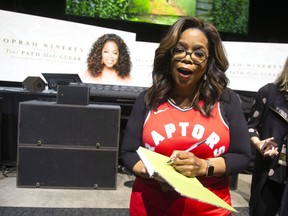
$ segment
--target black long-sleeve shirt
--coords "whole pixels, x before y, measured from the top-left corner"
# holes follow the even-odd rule
[[[235,92],[228,88],[225,91],[225,92],[221,98],[220,106],[221,113],[225,121],[229,128],[230,134],[230,146],[227,154],[221,156],[225,159],[226,165],[226,176],[241,172],[247,167],[249,160],[251,151],[250,146],[250,142],[246,120],[243,113],[239,99]],[[146,117],[148,111],[145,104],[144,99],[145,92],[142,92],[136,100],[126,127],[125,132],[124,139],[122,144],[121,153],[121,159],[124,165],[130,170],[132,170],[134,166],[140,159],[136,152],[139,146],[143,146],[142,141],[142,133],[143,127]]]

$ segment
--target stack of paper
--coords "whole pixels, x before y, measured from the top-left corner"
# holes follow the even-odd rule
[[[136,151],[145,165],[148,172],[151,177],[158,175],[162,178],[181,195],[189,198],[198,200],[202,202],[206,203],[232,211],[237,212],[237,211],[227,203],[201,184],[197,178],[186,177],[175,170],[171,165],[167,164],[167,162],[169,159],[168,157],[141,147]]]

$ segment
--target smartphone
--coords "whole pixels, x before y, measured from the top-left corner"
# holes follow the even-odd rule
[[[278,145],[278,144],[272,141],[268,141],[266,142],[265,142],[261,149],[261,151],[265,152],[266,151],[272,149],[273,146],[274,148],[279,146]]]

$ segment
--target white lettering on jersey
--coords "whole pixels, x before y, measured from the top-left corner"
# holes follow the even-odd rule
[[[196,124],[193,129],[192,133],[192,137],[199,139],[201,139],[203,136],[205,129],[202,125]]]
[[[213,149],[215,144],[217,144],[220,140],[220,139],[219,135],[214,132],[213,131],[207,139],[206,144],[212,149]]]
[[[145,143],[145,148],[149,149],[150,150],[155,151],[155,147],[151,147],[151,145],[147,143]]]
[[[155,144],[155,146],[158,146],[160,142],[161,142],[167,138],[172,138],[177,129],[175,125],[175,124],[170,123],[165,125],[164,126],[166,134],[166,137],[165,137],[156,131],[154,129],[151,133],[152,138]],[[204,126],[199,124],[195,124],[192,131],[191,136],[196,139],[202,139],[205,131],[205,127]],[[214,132],[212,132],[208,137],[206,143],[211,149],[214,149],[214,147],[220,140],[220,138],[218,134]],[[179,125],[180,130],[183,137],[187,136],[187,129],[190,123],[186,122],[180,122]],[[219,148],[214,154],[219,154],[219,155],[225,151],[225,146],[224,149]]]
[[[189,125],[189,123],[187,122],[180,122],[179,125],[181,129],[181,136],[187,136],[187,128]]]
[[[220,148],[214,150],[213,154],[215,155],[213,156],[217,156],[215,157],[222,155],[225,151],[225,146],[221,146]]]
[[[151,133],[151,135],[156,146],[158,146],[158,145],[161,141],[165,140],[165,137],[164,137],[157,132],[153,130]]]
[[[176,129],[175,125],[171,123],[172,124],[168,124],[164,125],[164,127],[166,131],[167,138],[171,138],[173,133],[177,130]]]

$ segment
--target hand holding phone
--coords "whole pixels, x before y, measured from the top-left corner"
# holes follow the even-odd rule
[[[261,149],[261,151],[262,155],[266,157],[270,157],[273,158],[274,156],[279,154],[278,150],[278,146],[277,143],[274,142],[270,140],[269,141],[265,141]]]
[[[265,141],[262,147],[261,146],[261,151],[264,152],[268,150],[271,150],[274,146],[274,148],[278,147],[278,144],[270,140],[271,141]]]

